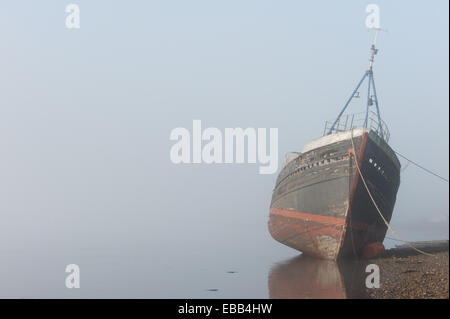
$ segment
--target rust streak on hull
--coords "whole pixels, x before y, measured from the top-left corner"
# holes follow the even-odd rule
[[[284,244],[293,248],[314,256],[327,259],[335,259],[338,253],[339,245],[344,229],[345,219],[341,218],[337,218],[287,211],[276,209],[271,210],[269,225],[269,230],[272,236]]]
[[[273,238],[282,243],[309,255],[326,259],[338,259],[342,257],[359,257],[366,245],[383,241],[387,229],[378,215],[365,190],[356,171],[355,159],[357,160],[379,205],[385,218],[390,221],[400,181],[399,175],[400,169],[399,161],[386,143],[370,132],[364,131],[354,138],[355,149],[351,147],[351,142],[348,138],[322,145],[299,155],[284,166],[279,175],[272,197],[268,227]]]

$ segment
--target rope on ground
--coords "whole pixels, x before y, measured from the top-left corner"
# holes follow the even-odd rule
[[[353,135],[353,129],[352,127],[351,134],[351,140],[353,149],[355,153],[355,161],[358,172],[370,198],[380,216],[385,224],[397,238],[405,244],[413,249],[418,252],[422,254],[434,257],[436,257],[435,255],[425,252],[415,247],[410,243],[404,240],[390,225],[382,214],[369,189],[366,182],[364,177],[360,169],[358,161],[358,155],[356,155],[356,149],[354,144]]]
[[[391,240],[400,242],[404,242],[403,241],[399,240],[398,239],[386,236],[385,237],[385,238]]]

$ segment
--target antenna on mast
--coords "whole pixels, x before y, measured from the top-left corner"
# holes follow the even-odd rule
[[[369,115],[370,107],[375,102],[378,120],[378,132],[383,139],[384,135],[382,127],[382,123],[380,114],[378,101],[373,74],[373,67],[375,55],[378,53],[378,49],[376,48],[376,44],[378,37],[379,31],[387,31],[380,28],[371,28],[376,30],[375,38],[371,47],[371,53],[369,65],[364,75],[354,90],[336,119],[330,128],[328,134],[332,133],[336,125],[339,121],[342,115],[345,111],[351,101],[354,97],[359,88],[366,78],[368,76],[368,95],[364,125],[364,128],[367,128]]]
[[[368,68],[368,72],[369,70],[371,71],[373,67],[374,62],[374,58],[377,53],[378,53],[378,49],[376,49],[376,44],[379,32],[382,31],[383,31],[387,32],[388,31],[380,28],[371,28],[375,30],[376,30],[375,37],[372,45],[371,46],[371,52],[370,63]]]

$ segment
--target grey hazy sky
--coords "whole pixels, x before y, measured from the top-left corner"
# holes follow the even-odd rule
[[[85,287],[84,296],[196,296],[189,290],[179,290],[181,286],[195,287],[197,281],[185,278],[184,271],[241,265],[249,265],[269,255],[279,258],[293,253],[271,239],[266,226],[271,193],[277,175],[258,175],[258,165],[174,165],[169,161],[170,131],[176,127],[191,127],[193,119],[200,119],[205,127],[279,127],[279,159],[281,164],[286,151],[300,151],[304,144],[322,134],[324,121],[335,117],[367,66],[372,33],[364,25],[366,1],[89,1],[75,1],[81,8],[81,29],[66,30],[64,8],[70,1],[16,1],[0,2],[0,251],[2,255],[0,296],[66,296],[61,286],[64,280],[51,277],[70,263],[80,263],[82,268],[96,267],[100,273],[112,265],[107,261],[112,253],[121,286],[108,285],[110,277],[100,277],[91,290]],[[379,36],[379,49],[374,72],[383,118],[391,128],[391,147],[448,178],[449,156],[448,1],[409,1],[377,1],[381,10],[381,26],[390,31]],[[448,233],[449,185],[409,165],[403,173],[392,224],[403,229],[406,239],[415,240]],[[147,280],[144,288],[137,279],[129,286],[123,273],[137,273]],[[169,287],[173,281],[176,288],[149,292],[147,286]],[[364,110],[362,104],[353,103],[349,112]],[[47,276],[35,276],[36,269],[49,272]],[[176,269],[172,275],[161,275],[171,267]],[[145,270],[160,273],[155,277],[146,275]],[[84,270],[96,279],[95,271]],[[424,229],[409,225],[423,225]]]

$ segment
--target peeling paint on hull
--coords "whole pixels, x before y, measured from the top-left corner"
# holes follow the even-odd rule
[[[287,215],[285,211],[278,209],[271,209],[269,224],[269,230],[273,238],[286,245],[299,250],[309,255],[329,259],[335,259],[335,255],[339,248],[339,244],[344,230],[344,224],[345,220],[342,218],[336,218],[336,222],[331,220],[329,222],[312,219],[304,214],[296,214],[291,212],[291,216]],[[297,217],[294,215],[300,215]]]
[[[341,257],[359,257],[365,245],[374,242],[383,242],[387,229],[369,198],[356,170],[355,159],[357,154],[359,165],[373,195],[385,218],[390,221],[400,181],[400,162],[387,144],[371,131],[354,138],[356,151],[352,149],[351,140],[346,139],[316,148],[300,155],[285,166],[280,173],[273,193],[268,227],[272,237],[278,241],[311,256],[335,260]]]

